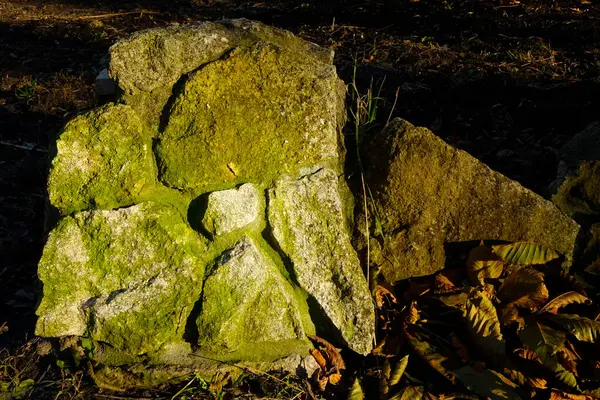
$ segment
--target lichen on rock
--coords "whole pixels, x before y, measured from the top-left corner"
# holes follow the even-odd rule
[[[161,179],[167,186],[198,193],[222,189],[239,183],[250,182],[268,184],[281,174],[297,175],[302,168],[328,167],[341,171],[339,128],[344,118],[344,86],[336,76],[334,67],[320,63],[299,53],[264,42],[259,42],[251,47],[235,49],[227,58],[209,64],[192,74],[172,108],[168,123],[159,140],[157,151]]]
[[[304,353],[310,346],[306,338],[301,313],[302,308],[298,303],[298,297],[290,283],[284,278],[275,263],[249,237],[245,237],[231,249],[222,254],[212,268],[205,282],[202,297],[202,310],[197,322],[200,351],[238,359],[252,360],[275,359],[297,352]]]
[[[278,244],[282,251],[289,256],[294,275],[301,287],[314,297],[323,310],[324,314],[339,331],[341,337],[351,349],[361,354],[369,354],[374,340],[374,308],[363,272],[356,254],[350,243],[350,237],[346,229],[344,211],[339,178],[333,170],[323,169],[297,180],[279,180],[268,193],[268,220]]]
[[[129,208],[80,212],[63,219],[50,235],[37,271],[44,284],[44,295],[37,312],[39,319],[35,333],[42,336],[85,335],[100,341],[105,341],[127,353],[135,355],[157,350],[163,343],[180,338],[188,315],[201,291],[204,271],[203,253],[206,248],[205,241],[185,223],[174,207],[152,203],[143,203]]]
[[[130,107],[122,105],[107,105],[77,117],[66,125],[57,141],[57,156],[53,159],[48,182],[49,201],[64,215],[77,211],[93,208],[104,209],[132,205],[146,192],[151,191],[157,182],[151,137],[136,114]]]

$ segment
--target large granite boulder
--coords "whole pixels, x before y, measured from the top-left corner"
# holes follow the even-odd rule
[[[579,226],[553,204],[515,182],[492,170],[467,153],[450,146],[425,128],[416,127],[400,118],[392,121],[376,139],[370,149],[368,179],[380,224],[380,228],[372,228],[370,244],[371,268],[379,270],[387,281],[393,283],[406,278],[431,274],[443,268],[445,261],[445,244],[454,242],[477,241],[482,239],[510,241],[528,241],[554,249],[565,256],[567,264],[571,259]],[[362,253],[366,252],[364,217],[358,216],[357,223],[363,234],[359,235],[358,244]],[[383,238],[378,234],[383,230]]]
[[[207,372],[222,367],[219,361],[286,367],[294,372],[311,347],[307,336],[315,333],[361,354],[369,353],[374,339],[374,308],[362,268],[350,241],[353,202],[343,175],[344,153],[341,131],[345,118],[345,87],[334,71],[331,52],[299,39],[289,33],[244,20],[150,30],[138,33],[111,47],[109,72],[121,91],[120,104],[109,104],[75,118],[61,131],[50,173],[49,199],[62,218],[50,234],[38,270],[44,286],[36,333],[43,336],[84,336],[95,342],[95,359],[105,367],[94,375],[127,387],[151,384],[182,371],[181,366]],[[139,376],[137,384],[124,376]],[[116,376],[125,367],[129,373]]]

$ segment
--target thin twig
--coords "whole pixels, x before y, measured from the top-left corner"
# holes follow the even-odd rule
[[[47,153],[47,150],[42,149],[29,146],[21,145],[13,143],[2,141],[0,141],[0,144],[3,145],[20,149],[31,151],[36,151],[44,153]]]
[[[140,10],[133,11],[114,13],[95,15],[84,16],[69,18],[71,17],[60,17],[57,19],[78,20],[83,20],[100,19],[111,18],[121,16],[137,14],[143,15],[144,14],[151,15],[155,15],[160,14],[160,12],[154,11]]]

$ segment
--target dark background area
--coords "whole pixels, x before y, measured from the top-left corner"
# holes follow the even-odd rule
[[[596,2],[582,1],[419,0],[343,1],[182,1],[91,1],[0,0],[0,328],[0,347],[15,348],[33,337],[38,285],[36,270],[45,238],[44,218],[49,145],[70,118],[106,100],[97,96],[92,85],[110,45],[123,36],[140,29],[180,23],[243,17],[257,20],[290,30],[302,38],[336,50],[335,64],[342,79],[351,83],[356,69],[356,83],[361,92],[371,85],[380,93],[379,127],[392,115],[429,128],[449,143],[465,150],[507,176],[543,195],[556,175],[558,149],[587,124],[600,118],[600,7]]]

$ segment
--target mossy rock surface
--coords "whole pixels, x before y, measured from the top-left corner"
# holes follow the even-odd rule
[[[357,256],[351,245],[350,236],[345,226],[344,204],[342,200],[340,184],[337,174],[331,170],[323,169],[297,180],[280,180],[269,192],[268,205],[268,217],[274,237],[282,251],[289,256],[292,265],[294,278],[322,308],[326,317],[332,325],[338,328],[342,340],[353,350],[361,354],[368,354],[372,347],[375,321],[373,305],[365,278]]]
[[[42,336],[65,336],[69,335],[88,336],[96,340],[109,343],[120,350],[133,355],[155,351],[164,343],[177,340],[182,336],[187,317],[201,292],[205,265],[203,254],[206,249],[205,240],[189,227],[174,207],[153,203],[144,203],[117,210],[86,211],[64,218],[52,232],[45,247],[38,271],[39,277],[44,283],[44,295],[37,312],[39,318],[35,333]]]
[[[553,249],[565,256],[567,265],[571,261],[579,226],[552,203],[488,167],[467,153],[453,148],[425,128],[416,127],[401,119],[395,119],[377,138],[370,149],[368,180],[372,190],[384,237],[374,238],[378,233],[374,226],[371,230],[372,268],[379,268],[388,282],[394,283],[406,278],[429,275],[444,268],[444,244],[452,242],[477,241],[481,240],[528,241]],[[357,223],[364,234],[364,216],[357,216]],[[364,255],[366,247],[364,235],[358,241]]]
[[[212,267],[209,275],[205,282],[202,298],[202,310],[197,321],[199,341],[198,345],[204,354],[225,354],[236,360],[243,359],[251,361],[265,359],[276,359],[295,353],[304,353],[311,347],[305,335],[303,321],[309,320],[308,309],[300,310],[297,296],[291,284],[282,275],[277,266],[264,251],[249,238],[245,237],[231,249],[223,253]]]
[[[323,64],[294,51],[264,42],[260,42],[250,47],[235,49],[224,59],[208,64],[192,75],[172,107],[168,123],[159,140],[157,151],[161,179],[167,186],[196,193],[221,189],[238,183],[253,182],[268,184],[281,175],[296,176],[303,171],[320,166],[327,166],[341,172],[339,128],[344,118],[344,89],[336,75],[334,67]]]
[[[129,106],[109,104],[77,117],[66,125],[57,140],[57,156],[53,159],[49,177],[48,190],[51,203],[64,215],[77,211],[94,208],[104,209],[132,205],[142,197],[153,190],[157,183],[155,162],[153,153],[151,136],[135,112]]]
[[[343,178],[344,150],[341,130],[345,120],[345,87],[332,66],[332,52],[277,29],[245,19],[146,30],[116,44],[110,49],[109,72],[120,89],[119,103],[105,105],[75,118],[66,126],[58,140],[48,186],[51,204],[58,209],[61,219],[50,234],[38,270],[44,287],[36,333],[48,337],[83,336],[94,342],[94,362],[104,367],[105,377],[119,387],[146,387],[191,371],[211,373],[220,368],[220,361],[295,371],[302,368],[312,346],[306,335],[325,331],[326,338],[366,355],[371,350],[374,334],[374,309],[358,258],[349,241],[353,199]]]

